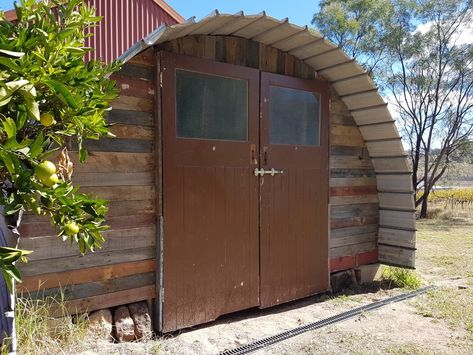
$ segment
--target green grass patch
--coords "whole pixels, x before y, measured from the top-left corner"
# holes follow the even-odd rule
[[[442,288],[430,291],[423,297],[414,303],[417,313],[425,317],[430,317],[436,319],[441,319],[447,321],[450,326],[466,330],[473,336],[473,313],[470,307],[473,303],[473,289],[463,289]]]
[[[396,287],[408,289],[416,289],[420,287],[422,283],[421,279],[416,275],[414,271],[402,268],[394,267],[385,267],[382,274],[382,279],[391,287]]]

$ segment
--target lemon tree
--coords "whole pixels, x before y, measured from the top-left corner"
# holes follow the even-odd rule
[[[81,193],[70,181],[73,170],[67,150],[63,148],[68,144],[77,147],[81,163],[87,158],[86,141],[109,135],[109,127],[103,117],[110,108],[109,102],[118,95],[114,83],[107,77],[119,68],[117,63],[106,65],[98,61],[84,62],[84,55],[92,49],[84,47],[88,27],[96,25],[100,18],[96,17],[93,10],[80,0],[50,1],[21,0],[16,7],[17,23],[8,22],[0,12],[0,185],[2,189],[0,204],[4,206],[4,214],[8,217],[13,217],[25,211],[48,216],[56,227],[58,237],[78,244],[81,253],[100,247],[104,240],[101,233],[105,230],[106,202]],[[28,252],[12,248],[0,247],[0,267],[10,288],[12,279],[20,281],[21,277],[15,265],[16,261],[24,260]]]

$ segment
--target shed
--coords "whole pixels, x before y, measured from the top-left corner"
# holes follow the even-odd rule
[[[411,177],[399,135],[387,107],[367,73],[354,61],[316,32],[261,14],[248,16],[241,13],[230,15],[215,12],[198,22],[192,20],[172,26],[163,25],[122,55],[125,65],[114,77],[121,89],[121,95],[114,103],[109,118],[117,138],[90,142],[91,155],[87,164],[75,164],[75,181],[85,192],[92,192],[111,201],[104,250],[83,257],[56,239],[48,224],[26,219],[23,229],[23,248],[36,250],[29,263],[21,268],[26,276],[24,285],[30,292],[55,293],[61,286],[69,299],[69,308],[79,312],[155,298],[155,313],[159,332],[167,332],[211,321],[223,314],[254,307],[265,308],[329,290],[329,273],[377,262],[413,268],[415,256],[415,220]]]

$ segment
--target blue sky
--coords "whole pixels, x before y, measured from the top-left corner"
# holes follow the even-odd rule
[[[223,13],[235,13],[242,10],[247,14],[255,14],[265,10],[269,16],[279,19],[289,17],[290,22],[299,25],[309,25],[314,13],[318,8],[319,0],[301,0],[292,2],[279,0],[167,0],[167,3],[179,12],[186,19],[194,15],[199,19],[207,15],[214,10],[217,9]],[[13,8],[13,0],[0,0],[0,9],[7,10]]]
[[[247,14],[255,14],[265,10],[269,16],[279,19],[289,17],[290,22],[299,25],[309,25],[313,15],[318,8],[319,0],[301,0],[292,2],[279,0],[187,0],[167,0],[166,2],[181,14],[186,19],[192,16],[196,16],[198,20],[216,9],[223,13],[235,13],[242,10]]]

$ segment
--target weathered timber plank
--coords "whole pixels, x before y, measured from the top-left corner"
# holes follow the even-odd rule
[[[376,194],[377,192],[377,187],[375,186],[338,186],[336,187],[330,187],[330,196],[352,196],[363,195]]]
[[[376,233],[369,233],[367,234],[354,235],[342,236],[344,237],[331,238],[329,241],[330,248],[336,248],[353,245],[372,242],[376,243],[377,238]]]
[[[388,191],[409,192],[413,192],[413,188],[412,181],[411,177],[407,175],[383,175],[377,175],[377,186],[380,191]]]
[[[368,169],[346,169],[334,168],[330,170],[330,177],[333,178],[351,178],[370,177],[374,177],[376,173],[372,170]]]
[[[69,285],[80,284],[91,282],[109,280],[127,276],[155,271],[156,263],[152,258],[148,260],[124,263],[67,271],[24,277],[22,283],[17,285],[18,291],[27,291],[31,292],[39,290]]]
[[[415,228],[415,212],[408,212],[385,210],[380,210],[380,226],[393,227],[409,229],[414,230]]]
[[[329,183],[330,187],[357,186],[376,186],[377,181],[375,177],[362,177],[358,178],[331,178]]]
[[[353,126],[352,127],[356,126],[356,123],[351,115],[345,114],[334,113],[330,113],[330,123],[333,125]]]
[[[20,265],[19,268],[23,275],[28,276],[48,274],[58,270],[64,271],[75,270],[86,268],[136,261],[151,259],[155,258],[155,249],[150,247],[125,250],[113,251],[95,254],[89,253],[84,256],[70,256],[59,258],[40,260]]]
[[[344,228],[337,229],[330,232],[330,239],[335,239],[348,236],[361,235],[372,234],[376,234],[378,230],[378,226],[376,225],[368,225],[364,226],[360,226]]]
[[[361,158],[358,156],[344,156],[338,155],[340,156],[330,156],[330,168],[338,168],[345,169],[349,168],[358,169],[373,169],[373,167],[370,158]]]
[[[108,123],[115,124],[143,125],[144,126],[154,126],[154,118],[153,113],[147,112],[143,112],[135,111],[124,109],[113,109],[107,114],[106,119]]]
[[[278,67],[278,51],[277,49],[261,43],[260,46],[260,62],[259,64],[260,70],[272,73],[277,73]]]
[[[86,284],[70,285],[65,285],[57,288],[43,289],[38,292],[29,293],[28,298],[33,299],[42,299],[46,297],[60,297],[63,295],[68,301],[90,297],[132,289],[153,285],[155,280],[155,275],[153,271],[148,273],[133,275],[114,279],[85,283]],[[120,302],[122,300],[116,300]]]
[[[112,134],[113,134],[119,139],[126,139],[124,138],[133,139],[137,139],[150,140],[154,139],[154,132],[155,134],[154,128],[145,126],[133,125],[126,125],[118,124],[112,126],[110,130]]]
[[[154,67],[155,61],[155,51],[153,47],[151,47],[140,53],[129,60],[129,63],[149,67]]]
[[[383,263],[402,266],[414,268],[415,266],[415,250],[407,249],[404,248],[379,244],[378,248],[379,254],[379,260]]]
[[[378,216],[357,216],[353,217],[344,219],[335,219],[331,218],[330,222],[330,226],[331,230],[342,228],[359,226],[372,225],[378,225]]]
[[[115,109],[127,110],[144,112],[148,112],[152,113],[154,109],[154,104],[152,99],[151,99],[121,95],[112,102],[112,108]]]
[[[331,144],[336,145],[363,147],[364,145],[364,140],[358,127],[345,126],[339,125],[331,125]]]
[[[333,114],[338,114],[346,116],[351,116],[351,114],[344,102],[337,96],[332,96],[332,98],[330,102],[330,113]]]
[[[352,204],[373,203],[378,203],[378,195],[370,195],[348,196],[336,196],[330,197],[330,205],[333,206],[348,205]]]
[[[91,173],[116,173],[120,172],[124,173],[141,172],[147,172],[154,171],[155,158],[153,153],[139,153],[117,152],[90,152],[87,160],[83,163],[79,162],[78,154],[75,152],[70,152],[70,158],[74,165],[74,174]]]
[[[410,248],[415,248],[416,242],[416,234],[414,231],[410,231],[394,229],[386,228],[383,227],[379,229],[379,243],[385,244],[405,247]]]
[[[156,218],[155,214],[149,214],[135,215],[129,214],[131,215],[112,217],[106,219],[106,224],[110,226],[111,229],[128,229],[136,227],[148,226],[156,224]],[[29,223],[22,223],[19,229],[21,236],[25,238],[39,236],[55,236],[56,232],[49,222],[33,221]],[[132,210],[130,213],[134,213]]]
[[[352,205],[332,206],[330,210],[330,216],[332,220],[341,219],[345,219],[354,217],[367,216],[378,216],[378,204],[374,203],[368,203],[366,204]]]
[[[414,210],[414,203],[413,194],[403,193],[378,193],[380,208],[388,208],[405,210],[407,209]]]
[[[73,182],[80,186],[133,186],[150,185],[154,184],[154,176],[153,172],[139,172],[135,173],[84,173],[73,175]]]
[[[151,67],[146,67],[142,65],[137,65],[132,61],[128,61],[130,62],[125,63],[121,69],[116,73],[116,75],[129,77],[141,79],[145,80],[154,81],[155,79],[154,68],[154,64],[150,63]],[[111,79],[115,80],[115,75],[111,75]]]
[[[156,192],[155,187],[150,185],[146,185],[144,186],[128,186],[86,187],[81,187],[79,192],[87,194],[91,194],[94,196],[105,199],[109,201],[137,201],[144,200],[153,196],[155,196]]]
[[[247,50],[246,52],[247,47],[246,44],[247,42],[239,38],[233,37],[228,37],[225,41],[226,58],[226,62],[230,64],[238,65],[242,66],[246,66],[246,62],[247,56],[246,57]]]
[[[331,160],[334,156],[355,156],[359,158],[360,159],[370,159],[368,151],[366,147],[353,147],[341,145],[337,145],[331,144],[330,149]]]
[[[142,98],[153,100],[155,93],[155,89],[154,82],[147,80],[119,75],[114,75],[112,79],[115,80],[116,84],[120,91],[120,95]]]
[[[330,248],[329,252],[330,258],[334,258],[358,254],[371,251],[377,248],[377,242],[373,241],[369,242],[368,242],[339,247],[334,248]]]
[[[66,307],[70,314],[76,314],[121,305],[155,298],[156,294],[154,285],[152,286],[147,286],[134,289],[105,294],[71,301],[66,302]],[[56,314],[61,315],[60,311]]]
[[[134,214],[151,214],[156,212],[156,199],[154,198],[152,199],[142,200],[138,201],[134,200],[124,201],[111,201],[109,204],[109,210],[106,217],[127,216],[132,210]],[[155,197],[153,196],[148,196],[148,198]]]
[[[90,151],[101,152],[117,152],[140,153],[149,153],[153,151],[153,140],[133,139],[109,138],[103,138],[99,140],[87,140],[85,144],[86,148]],[[77,149],[71,149],[74,151]]]
[[[102,248],[96,250],[95,254],[115,251],[149,247],[153,248],[155,246],[156,232],[155,226],[105,231],[103,234],[105,241]],[[62,239],[52,236],[25,238],[20,238],[19,246],[24,249],[34,251],[28,258],[29,262],[33,262],[39,260],[58,258],[69,256],[81,256],[77,245],[72,245],[68,242],[63,242]]]

